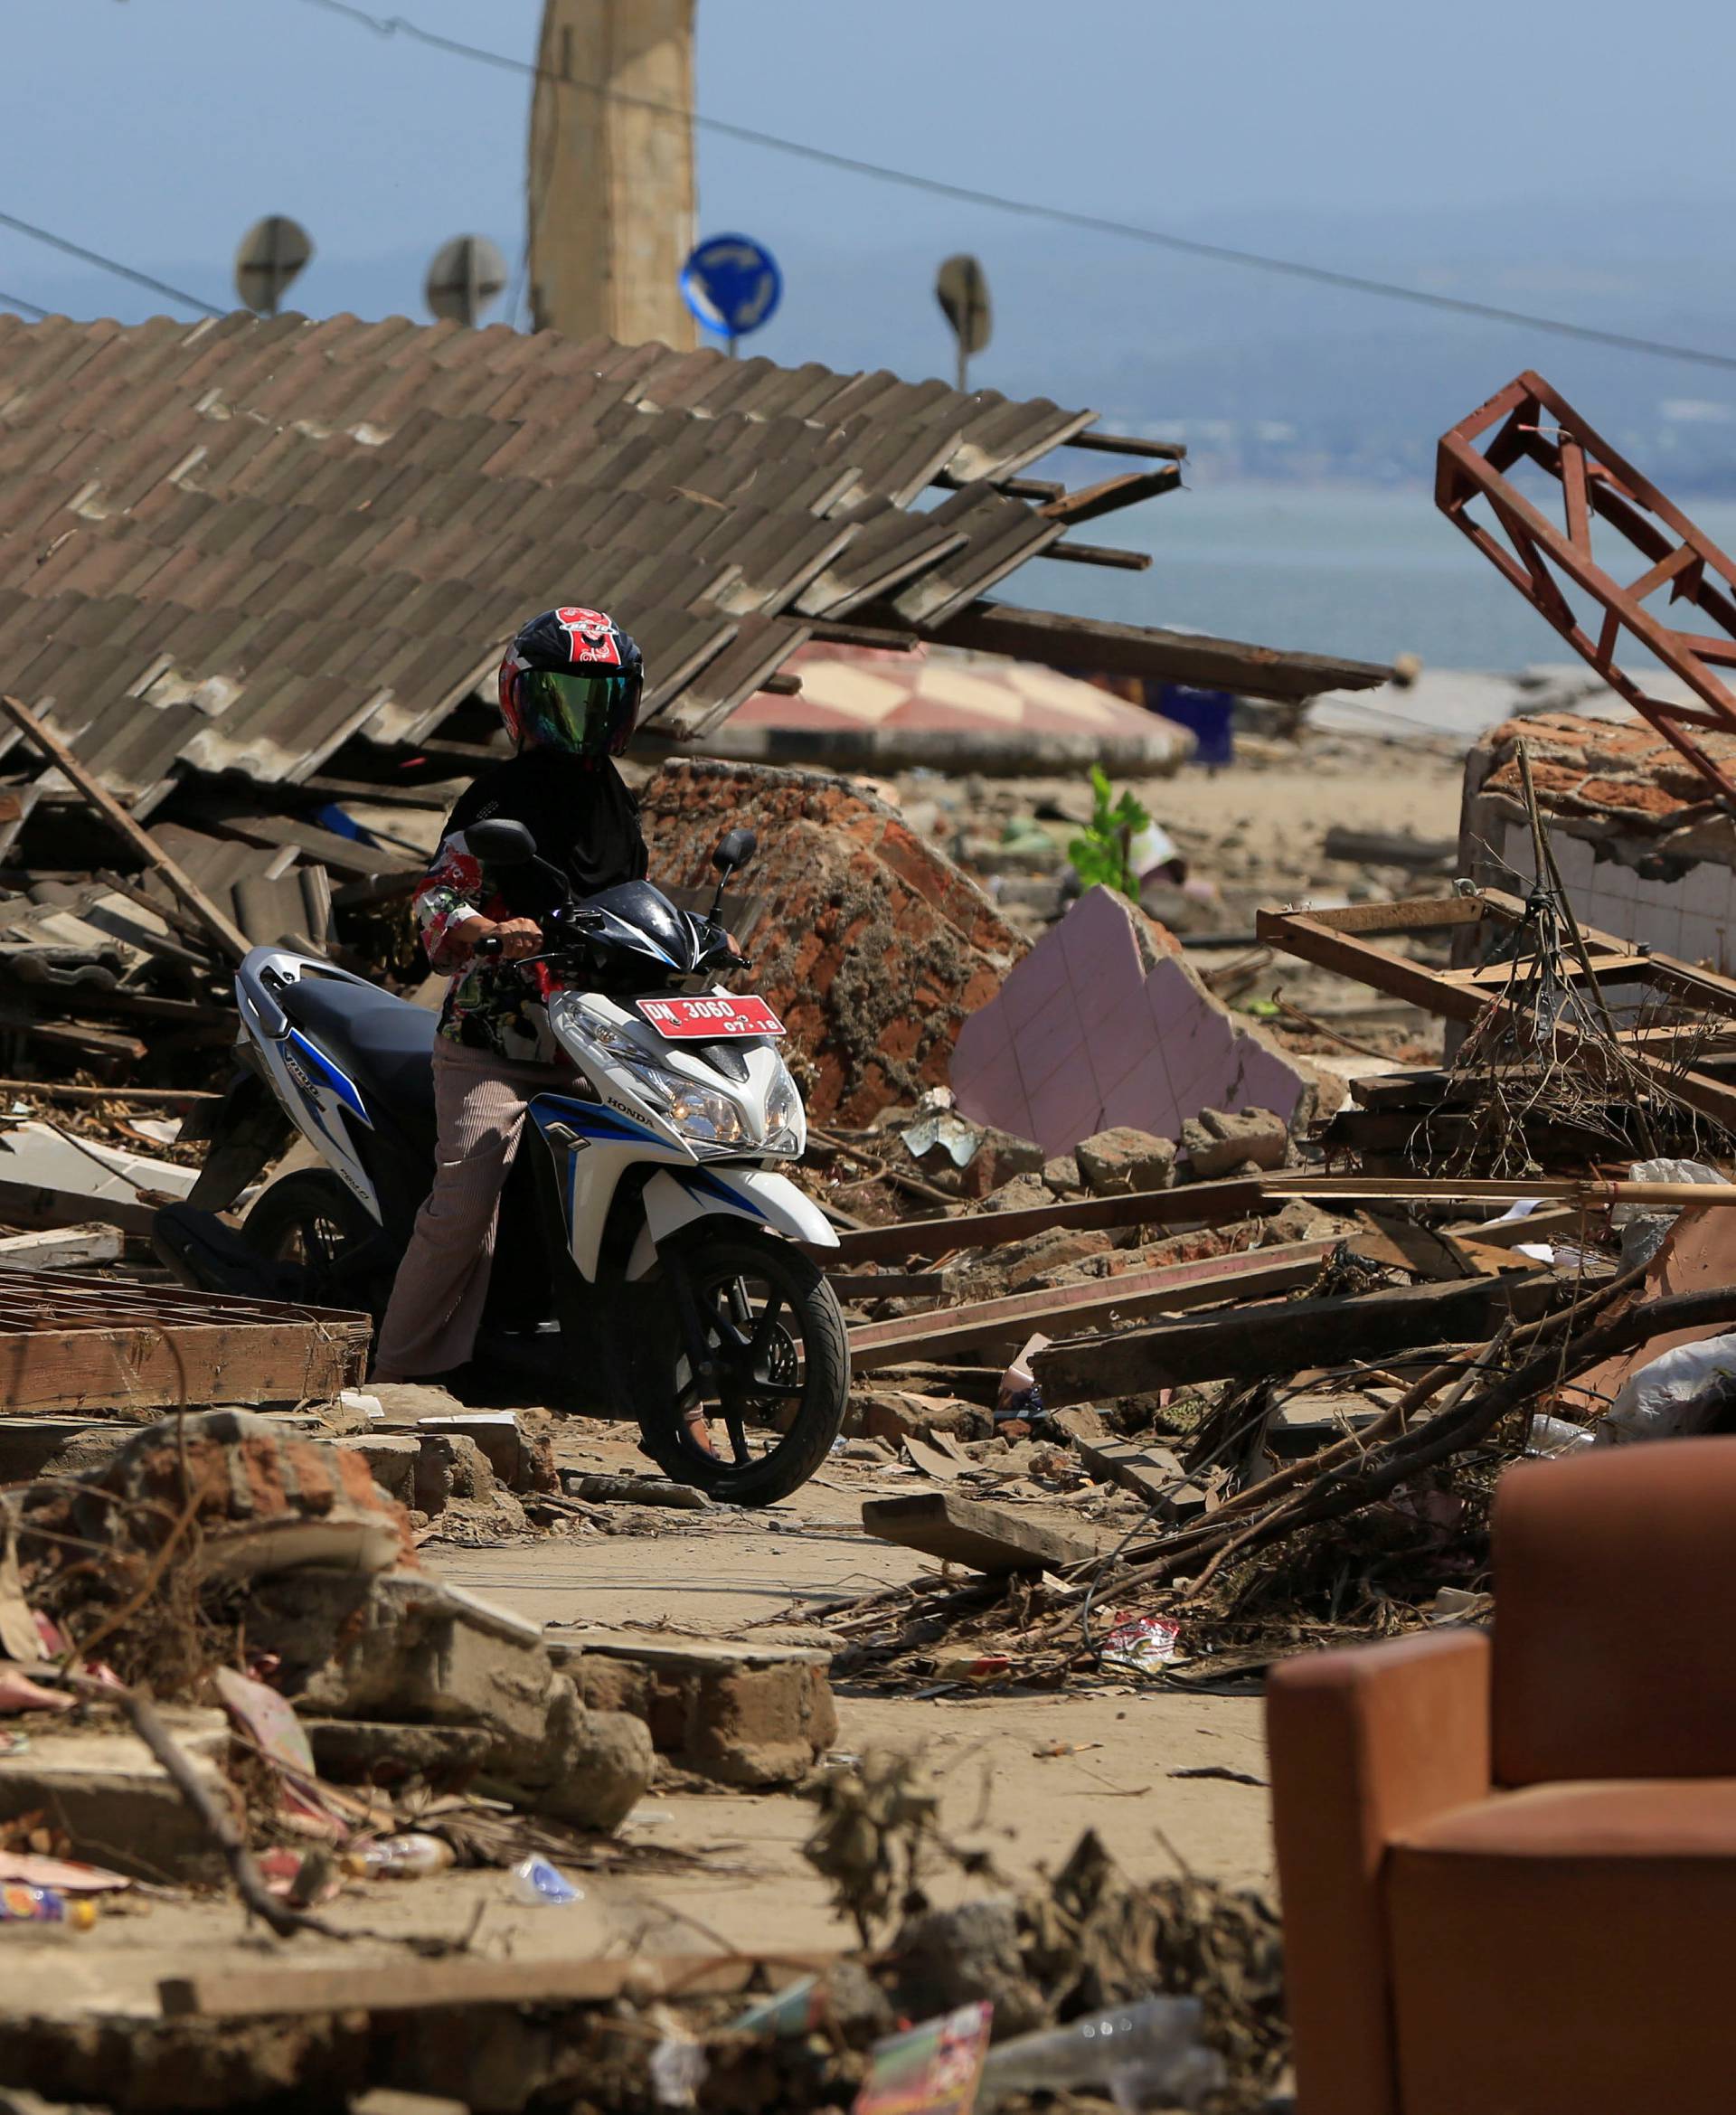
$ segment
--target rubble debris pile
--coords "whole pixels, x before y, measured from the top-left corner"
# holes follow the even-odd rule
[[[755,828],[760,843],[746,886],[765,906],[748,944],[755,958],[755,978],[807,1063],[808,1112],[821,1121],[867,1126],[882,1109],[944,1083],[962,1023],[992,998],[1024,945],[975,883],[910,831],[892,808],[844,780],[818,773],[693,760],[669,763],[644,788],[640,808],[657,871],[691,885],[710,879],[709,857],[722,828],[739,824]]]
[[[1546,817],[1561,878],[1583,920],[1624,939],[1729,976],[1736,965],[1736,853],[1725,813],[1706,799],[1704,780],[1670,743],[1648,727],[1552,713],[1500,723],[1484,735],[1466,758],[1460,845],[1461,870],[1480,885],[1523,893],[1534,880],[1536,861],[1524,795],[1520,752],[1528,751],[1538,807]],[[1707,732],[1698,740],[1722,770],[1736,773],[1736,735]]]

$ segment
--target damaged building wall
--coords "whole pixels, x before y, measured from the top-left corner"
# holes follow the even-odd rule
[[[1460,870],[1481,886],[1529,885],[1534,865],[1521,785],[1518,744],[1524,742],[1561,877],[1581,922],[1729,976],[1736,965],[1736,823],[1706,800],[1706,783],[1663,737],[1646,725],[1554,713],[1503,722],[1482,737],[1467,757],[1460,831]],[[1708,733],[1704,741],[1724,764],[1736,767],[1736,739]]]
[[[891,807],[844,779],[818,773],[693,760],[667,764],[640,795],[654,875],[660,883],[690,886],[711,883],[710,854],[726,828],[746,825],[758,832],[759,851],[737,883],[764,907],[747,946],[754,959],[754,984],[782,1018],[808,1073],[803,1083],[811,1118],[865,1126],[883,1109],[945,1082],[958,1031],[967,1017],[991,999],[1026,946],[976,884],[911,832]]]

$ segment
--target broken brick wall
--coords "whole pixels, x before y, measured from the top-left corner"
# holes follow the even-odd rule
[[[1528,748],[1533,779],[1564,885],[1580,923],[1729,975],[1736,964],[1736,826],[1708,801],[1708,784],[1660,734],[1638,720],[1599,721],[1560,712],[1505,722],[1486,732],[1467,754],[1461,815],[1460,870],[1480,884],[1524,894],[1533,880],[1533,861],[1523,794],[1518,744]],[[1736,739],[1709,732],[1699,737],[1723,768],[1736,771]]]
[[[664,765],[640,794],[653,880],[689,887],[713,882],[710,853],[726,828],[746,825],[759,835],[759,852],[733,885],[767,906],[748,947],[755,961],[750,986],[765,996],[787,1024],[812,1118],[856,1126],[947,1080],[953,1044],[964,1019],[992,997],[1026,946],[976,884],[910,831],[893,808],[840,778],[816,772],[684,759]]]

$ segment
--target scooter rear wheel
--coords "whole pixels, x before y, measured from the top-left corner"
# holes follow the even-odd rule
[[[669,1476],[728,1504],[768,1505],[789,1496],[816,1472],[840,1435],[851,1379],[847,1332],[835,1295],[818,1267],[800,1250],[748,1229],[722,1231],[709,1225],[691,1236],[665,1263],[679,1336],[672,1360],[652,1357],[639,1370],[662,1368],[653,1396],[641,1402],[646,1448]],[[712,1372],[695,1378],[690,1329],[698,1329]],[[690,1428],[702,1416],[717,1452],[706,1453]],[[679,1313],[692,1300],[687,1320]]]
[[[316,1304],[357,1300],[359,1289],[345,1282],[344,1266],[357,1250],[379,1234],[373,1221],[337,1176],[324,1169],[300,1169],[282,1176],[265,1188],[242,1222],[241,1237],[258,1253],[272,1261],[299,1266],[307,1275],[307,1298]]]

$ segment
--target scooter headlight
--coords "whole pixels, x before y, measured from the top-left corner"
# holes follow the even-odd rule
[[[779,1057],[767,1097],[765,1151],[796,1155],[802,1147],[804,1113],[799,1091],[787,1065]]]
[[[620,1025],[581,1007],[578,1013],[586,1040],[612,1064],[629,1073],[640,1096],[675,1126],[697,1140],[722,1147],[733,1147],[752,1143],[740,1109],[731,1098],[658,1063]]]
[[[671,1091],[667,1114],[670,1121],[694,1138],[721,1147],[733,1147],[751,1143],[739,1107],[728,1096],[671,1073],[662,1073]]]

